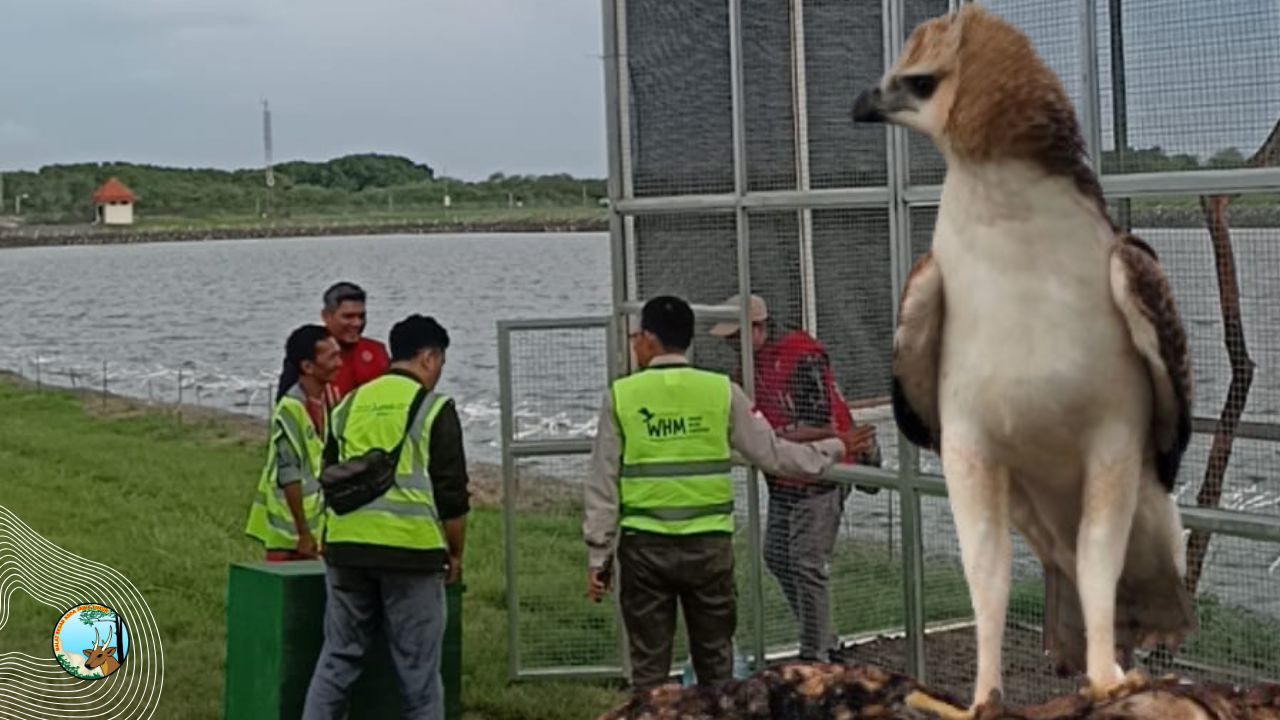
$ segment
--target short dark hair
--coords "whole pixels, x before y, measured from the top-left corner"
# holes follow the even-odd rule
[[[358,285],[348,281],[341,281],[329,287],[323,294],[324,310],[334,310],[345,301],[366,302],[366,292]]]
[[[450,341],[448,333],[444,327],[432,317],[414,314],[395,324],[390,331],[389,342],[392,361],[405,361],[413,359],[418,353],[426,349],[447,350]]]
[[[694,333],[695,320],[693,311],[689,304],[682,299],[674,296],[657,296],[646,302],[641,311],[641,329],[653,334],[667,350],[685,352],[691,344]]]

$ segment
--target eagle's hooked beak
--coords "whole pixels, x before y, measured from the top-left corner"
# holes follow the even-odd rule
[[[863,91],[856,99],[852,111],[852,117],[855,122],[885,122],[887,119],[884,112],[883,95],[881,89],[877,86]]]
[[[906,76],[896,76],[864,91],[857,97],[852,112],[853,120],[857,122],[900,123],[902,114],[918,111],[921,104],[926,101],[936,87],[936,77],[928,74],[914,74]]]

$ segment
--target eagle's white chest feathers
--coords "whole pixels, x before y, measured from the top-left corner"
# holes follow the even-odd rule
[[[1105,418],[1122,422],[1133,428],[1145,427],[1149,402],[1143,366],[1112,298],[1109,265],[1112,232],[1068,179],[1046,177],[1033,168],[1014,164],[970,169],[952,164],[945,182],[932,246],[942,275],[946,304],[940,367],[939,407],[945,434],[959,432],[1000,452],[1013,468],[1029,472],[1048,460],[1063,469],[1064,458],[1079,454],[1081,431]]]

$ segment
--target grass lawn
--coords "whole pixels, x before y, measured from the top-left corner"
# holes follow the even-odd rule
[[[242,534],[247,510],[262,460],[261,444],[249,423],[211,419],[178,421],[172,415],[119,409],[102,418],[101,401],[59,392],[36,393],[0,379],[0,465],[6,469],[0,484],[0,502],[47,539],[81,556],[116,568],[143,593],[158,622],[165,650],[165,686],[156,718],[222,718],[222,671],[225,652],[224,597],[228,563],[260,558],[260,549]],[[506,633],[500,511],[481,507],[471,515],[464,601],[464,705],[467,717],[509,720],[543,720],[593,716],[617,702],[619,695],[604,685],[529,684],[509,686],[506,681]],[[43,658],[49,655],[50,632],[62,612],[14,592],[10,617],[0,632],[0,652],[23,652]],[[568,603],[581,596],[581,573],[575,573],[575,593]],[[71,505],[54,502],[69,497]]]

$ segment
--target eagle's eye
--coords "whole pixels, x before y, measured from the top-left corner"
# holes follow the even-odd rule
[[[916,74],[904,76],[900,79],[904,85],[911,94],[921,100],[926,100],[933,94],[937,87],[937,79],[935,75],[929,74]]]

